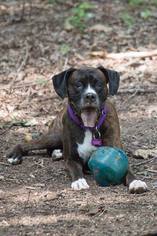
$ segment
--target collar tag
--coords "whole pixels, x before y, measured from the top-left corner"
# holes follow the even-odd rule
[[[93,130],[93,135],[92,139],[91,144],[98,147],[103,146],[103,142],[101,136],[101,134],[98,129],[96,125],[94,132]]]
[[[103,146],[103,144],[102,139],[98,138],[99,139],[93,138],[92,139],[91,144],[94,146],[98,147]]]

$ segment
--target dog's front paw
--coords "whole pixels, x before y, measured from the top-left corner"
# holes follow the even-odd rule
[[[130,183],[129,188],[129,193],[142,193],[147,191],[148,189],[148,188],[145,182],[140,180],[134,180]]]
[[[81,178],[77,180],[73,182],[72,181],[71,188],[74,190],[88,189],[89,187],[89,186],[84,178]]]
[[[21,163],[23,159],[22,157],[24,153],[22,150],[21,146],[20,145],[16,145],[18,146],[15,146],[13,150],[8,154],[7,154],[6,158],[7,157],[8,162],[12,164],[13,165],[19,164]]]

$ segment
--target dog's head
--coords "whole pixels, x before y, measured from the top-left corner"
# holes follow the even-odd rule
[[[54,88],[57,94],[63,99],[66,97],[68,97],[69,102],[73,107],[75,109],[76,113],[80,115],[85,126],[89,126],[93,127],[94,126],[100,111],[103,106],[108,94],[112,95],[116,95],[119,85],[119,75],[116,71],[110,70],[101,66],[97,68],[86,67],[79,69],[71,68],[56,75],[52,78],[53,82]]]

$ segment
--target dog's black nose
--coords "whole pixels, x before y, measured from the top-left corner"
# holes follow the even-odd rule
[[[85,101],[88,102],[95,102],[96,100],[96,94],[92,93],[89,93],[85,94]]]

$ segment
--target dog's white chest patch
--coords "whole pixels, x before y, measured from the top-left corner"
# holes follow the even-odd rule
[[[90,130],[86,130],[88,131],[85,131],[85,136],[82,144],[77,143],[78,147],[77,150],[79,154],[79,156],[85,160],[88,158],[89,158],[93,151],[94,151],[98,148],[96,147],[91,144],[92,138],[92,132]]]

